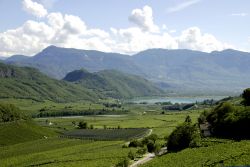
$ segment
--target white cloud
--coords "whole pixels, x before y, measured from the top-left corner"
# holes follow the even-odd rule
[[[22,5],[23,3],[23,9],[27,12],[37,17],[41,18],[46,16],[48,12],[47,11],[43,6],[43,5],[40,4],[36,2],[34,2],[31,0],[23,0]]]
[[[234,13],[230,15],[233,16],[237,16],[244,17],[248,15],[248,13]]]
[[[180,36],[177,39],[179,46],[179,48],[190,49],[194,50],[198,50],[202,51],[209,52],[216,50],[223,50],[229,48],[233,48],[231,45],[218,41],[213,35],[205,33],[206,34],[202,34],[201,30],[197,27],[192,27],[182,31],[182,32]]]
[[[151,7],[149,6],[144,6],[143,9],[134,9],[129,17],[129,21],[130,21],[135,24],[144,31],[154,32],[158,32],[159,30],[158,26],[154,24],[153,19],[153,12]]]
[[[33,55],[50,45],[55,45],[61,47],[69,47],[81,49],[87,49],[98,50],[108,52],[115,52],[131,54],[151,48],[156,48],[177,49],[181,48],[197,50],[209,52],[215,50],[222,50],[228,48],[232,48],[232,46],[219,41],[213,35],[204,33],[197,27],[192,27],[185,30],[179,35],[173,30],[167,30],[167,26],[164,24],[160,30],[153,22],[152,9],[146,5],[142,10],[138,9],[133,10],[132,14],[129,18],[133,17],[133,21],[137,23],[135,27],[121,28],[112,28],[108,31],[96,28],[88,28],[84,21],[77,16],[59,13],[49,13],[41,22],[30,20],[26,21],[24,24],[17,28],[0,33],[0,55],[11,55],[16,54]]]
[[[171,13],[180,11],[191,6],[200,2],[202,0],[185,0],[185,1],[181,3],[176,5],[176,6],[171,7],[167,9],[168,13]]]

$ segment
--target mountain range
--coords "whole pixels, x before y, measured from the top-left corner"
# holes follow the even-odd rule
[[[92,50],[83,50],[68,48],[61,48],[54,46],[49,46],[37,54],[32,57],[26,58],[23,57],[13,61],[13,58],[9,58],[4,62],[21,66],[30,66],[38,69],[49,76],[59,79],[64,78],[67,73],[83,68],[91,72],[114,69],[125,73],[138,75],[151,81],[170,92],[180,94],[221,94],[219,95],[226,94],[227,95],[241,92],[244,88],[249,87],[250,81],[250,53],[233,50],[230,49],[221,51],[216,51],[209,53],[190,50],[183,50],[151,49],[143,51],[131,56],[117,53],[108,53]]]
[[[65,80],[59,80],[51,78],[42,73],[38,70],[30,67],[17,67],[13,65],[9,65],[0,63],[0,98],[18,98],[38,100],[38,101],[45,100],[50,100],[58,102],[72,101],[85,100],[92,101],[97,99],[110,97],[113,98],[130,98],[138,96],[142,96],[159,95],[162,91],[154,86],[153,84],[146,80],[140,77],[133,75],[129,74],[125,74],[121,72],[107,70],[96,73],[90,73],[84,69],[72,72],[66,75]]]
[[[164,92],[158,88],[150,82],[146,80],[145,79],[134,75],[128,74],[114,70],[105,70],[97,72],[91,73],[86,70],[82,69],[78,70],[76,70],[67,74],[63,80],[70,82],[72,82],[76,84],[92,90],[95,92],[99,92],[105,96],[105,97],[122,98],[128,98],[132,97],[141,96],[160,95]]]

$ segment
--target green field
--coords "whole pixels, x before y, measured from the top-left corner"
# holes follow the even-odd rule
[[[100,166],[109,167],[117,163],[121,159],[126,156],[131,149],[129,148],[121,148],[124,142],[120,141],[92,141],[88,140],[66,139],[62,139],[57,137],[53,138],[37,140],[4,147],[1,148],[0,157],[1,166],[20,166],[18,167],[27,166],[79,166],[83,166],[96,167]]]
[[[248,140],[246,141],[235,142],[233,141],[228,141],[212,145],[208,147],[190,148],[189,148],[177,153],[169,153],[160,157],[158,157],[154,159],[148,163],[141,166],[146,167],[169,166],[174,167],[193,166],[191,167],[210,166],[219,166],[217,167],[226,166],[242,166],[248,164],[249,166],[250,162],[250,141]]]
[[[193,120],[196,121],[199,115],[199,111],[195,111],[191,112],[175,112],[163,115],[161,114],[138,115],[123,115],[115,117],[111,116],[90,116],[76,117],[56,118],[50,117],[52,118],[40,118],[34,119],[42,126],[48,127],[55,130],[64,130],[62,129],[70,130],[75,129],[75,127],[72,123],[73,121],[77,122],[84,121],[96,128],[102,129],[105,125],[108,128],[116,128],[119,126],[122,128],[146,128],[153,129],[153,133],[158,135],[162,138],[163,138],[167,135],[169,135],[176,126],[184,121],[186,116],[190,115]],[[52,125],[48,125],[46,124],[46,120],[47,120],[52,123]]]

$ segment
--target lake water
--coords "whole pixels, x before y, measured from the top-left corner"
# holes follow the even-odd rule
[[[157,97],[153,98],[155,97],[149,98],[139,98],[133,99],[129,102],[141,103],[142,102],[146,102],[150,104],[152,104],[158,102],[170,102],[174,104],[175,103],[190,103],[201,102],[207,99],[221,100],[222,99],[226,97],[227,96],[197,96],[193,97]]]

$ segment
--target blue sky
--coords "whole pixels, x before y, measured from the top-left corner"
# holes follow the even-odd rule
[[[247,51],[250,51],[250,0],[142,0],[83,0],[0,0],[0,18],[1,22],[0,27],[0,55],[7,56],[14,54],[18,54],[33,55],[41,50],[51,44],[63,47],[72,47],[82,49],[93,49],[110,52],[118,52],[132,54],[145,49],[157,47],[161,48],[174,49],[184,48],[209,52],[215,50],[220,50],[231,48]]]

